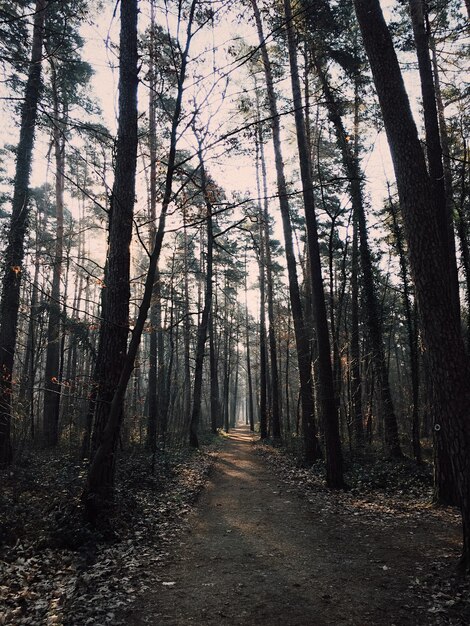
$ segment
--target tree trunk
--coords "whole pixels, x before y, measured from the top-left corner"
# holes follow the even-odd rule
[[[270,238],[269,213],[269,203],[268,199],[266,166],[261,123],[257,126],[257,134],[259,145],[259,159],[261,167],[261,177],[262,185],[258,185],[258,190],[262,189],[264,199],[260,200],[260,238],[263,242],[264,259],[265,261],[264,266],[266,271],[265,278],[266,295],[269,327],[268,332],[268,338],[271,373],[271,394],[272,416],[272,436],[275,441],[281,441],[280,415],[281,413],[279,394],[279,375],[277,359],[277,345],[275,331],[274,300],[273,279]],[[257,114],[260,115],[258,92],[257,94]]]
[[[343,466],[338,417],[338,405],[334,387],[329,334],[321,265],[312,175],[311,161],[307,138],[302,104],[293,19],[290,0],[284,0],[287,33],[297,140],[299,156],[307,234],[315,325],[318,350],[319,402],[322,413],[325,436],[326,458],[326,476],[328,487],[340,489],[343,485]]]
[[[212,210],[212,201],[208,190],[206,173],[202,155],[202,146],[199,141],[199,158],[201,182],[201,189],[204,197],[206,212],[207,245],[205,298],[201,321],[198,329],[195,362],[193,404],[190,423],[190,436],[189,440],[191,447],[199,448],[198,434],[198,430],[201,412],[202,390],[203,370],[205,347],[208,330],[209,320],[212,308],[212,300],[213,288],[212,284],[213,276],[213,233]]]
[[[149,219],[150,223],[149,234],[150,247],[153,247],[156,233],[156,205],[157,201],[156,194],[157,157],[156,136],[156,90],[155,65],[156,61],[155,38],[155,0],[150,1],[150,31],[149,54],[150,63],[149,82],[149,146],[150,168],[149,191]],[[157,443],[157,418],[158,352],[158,309],[159,303],[155,302],[151,305],[150,316],[150,334],[148,388],[148,415],[146,445],[155,454]]]
[[[47,333],[47,343],[45,369],[44,414],[44,442],[47,447],[57,446],[59,435],[59,425],[61,382],[59,374],[60,350],[60,326],[61,322],[60,299],[63,253],[63,243],[64,225],[63,218],[64,200],[65,140],[60,126],[61,122],[59,112],[59,97],[55,64],[52,58],[50,62],[51,67],[52,89],[54,106],[53,135],[56,168],[55,181],[55,207],[56,237],[52,276],[52,284],[49,301],[49,315]]]
[[[280,125],[271,66],[265,43],[260,14],[256,0],[251,0],[257,28],[265,75],[271,120],[276,169],[278,195],[284,235],[285,252],[287,264],[290,300],[294,325],[299,372],[300,388],[300,396],[302,411],[302,423],[304,443],[304,458],[306,463],[310,464],[321,458],[321,452],[317,437],[314,418],[315,412],[313,390],[313,385],[309,342],[304,322],[298,282],[289,207],[281,146]]]
[[[7,466],[12,460],[11,433],[12,399],[13,392],[12,376],[16,347],[16,339],[20,298],[20,287],[24,256],[24,242],[28,221],[29,187],[31,164],[38,105],[41,93],[41,67],[44,36],[44,26],[47,0],[37,0],[35,8],[31,58],[21,114],[20,138],[18,143],[11,216],[7,245],[4,255],[4,270],[2,285],[0,320],[0,466]]]
[[[115,454],[120,429],[113,429],[110,434],[107,428],[112,401],[124,367],[129,329],[130,271],[130,245],[132,236],[137,148],[137,97],[138,77],[137,30],[138,0],[129,0],[121,5],[119,97],[119,123],[116,156],[115,177],[112,194],[112,204],[110,218],[107,270],[105,277],[106,303],[100,338],[100,346],[98,357],[102,360],[97,365],[97,371],[104,374],[97,382],[98,386],[95,408],[95,420],[93,437],[95,458],[90,468],[85,503],[87,517],[93,522],[97,521],[105,503],[112,499],[114,479]],[[107,443],[107,450],[98,467],[94,464],[99,451]],[[119,425],[122,417],[123,398],[119,404]]]
[[[470,370],[460,328],[456,323],[454,308],[452,303],[447,249],[443,249],[435,201],[416,127],[414,122],[393,44],[378,0],[354,0],[355,7],[380,104],[394,165],[412,273],[423,331],[423,341],[429,363],[433,386],[433,399],[439,434],[449,452],[459,494],[463,525],[463,549],[461,565],[467,571],[470,566],[470,390],[469,386]]]
[[[230,353],[231,345],[230,335],[231,333],[231,327],[229,327],[227,294],[228,290],[228,287],[227,276],[225,282],[224,322],[224,351],[223,374],[223,391],[222,393],[223,409],[222,408],[224,429],[227,434],[230,430],[229,411],[229,392],[230,374],[231,352]]]
[[[401,230],[399,226],[396,213],[396,209],[391,198],[389,200],[389,209],[392,216],[393,229],[400,263],[400,269],[403,285],[403,303],[405,311],[405,315],[410,355],[410,361],[412,396],[412,446],[415,459],[418,464],[421,463],[422,458],[421,453],[419,411],[419,365],[418,342],[418,331],[416,327],[411,298],[408,272]]]
[[[448,252],[449,273],[451,277],[451,292],[456,318],[460,323],[459,287],[455,248],[454,225],[451,204],[447,202],[445,181],[436,98],[436,94],[429,45],[429,33],[426,28],[425,9],[425,0],[409,0],[409,5],[417,54],[424,116],[428,170],[438,212],[439,225],[444,247]]]
[[[215,347],[214,328],[214,307],[213,305],[211,312],[209,323],[210,372],[210,400],[211,422],[211,432],[216,435],[220,419],[220,404],[219,395],[218,374],[217,359]]]
[[[185,308],[183,313],[184,317],[183,326],[184,366],[183,412],[189,426],[191,418],[190,412],[191,410],[191,324],[190,313],[189,290],[188,238],[187,227],[186,204],[183,208],[183,257],[184,279],[184,304]]]
[[[113,493],[114,481],[114,466],[115,446],[118,439],[122,414],[122,406],[150,306],[161,249],[165,232],[166,218],[172,194],[172,187],[176,158],[177,130],[180,119],[183,90],[190,44],[192,37],[192,28],[197,0],[193,0],[189,11],[186,44],[182,54],[181,64],[178,80],[178,90],[173,115],[164,195],[154,247],[150,256],[149,268],[145,283],[143,296],[129,346],[110,406],[108,419],[102,434],[101,441],[89,470],[87,481],[82,497],[85,507],[84,515],[87,519],[96,524],[100,517],[107,523],[106,502]],[[132,56],[133,68],[134,72],[132,88],[137,92],[137,55],[136,40],[137,0],[129,0],[129,2],[121,4],[121,12],[132,16],[133,21],[132,32],[132,49],[136,51]],[[126,19],[122,19],[122,33],[126,46],[130,46],[129,36],[126,37]],[[171,376],[171,368],[169,364],[167,376]],[[137,146],[137,127],[135,127],[135,137]],[[134,169],[137,162],[134,157]]]
[[[265,440],[268,436],[268,419],[267,396],[267,356],[266,333],[266,318],[265,314],[266,308],[265,267],[264,238],[260,237],[259,264],[260,302],[259,346],[260,372],[260,391],[259,410],[260,438]],[[261,236],[262,224],[260,221],[260,234]]]
[[[248,308],[245,304],[246,310],[245,316],[246,318],[246,370],[248,392],[247,403],[247,422],[250,428],[250,431],[254,432],[254,412],[253,385],[251,367],[250,347],[249,328]],[[246,280],[246,272],[245,274],[245,282]]]
[[[465,206],[465,202],[468,191],[466,178],[468,170],[468,153],[466,141],[462,136],[463,149],[463,153],[460,176],[460,197],[458,202],[456,202],[457,224],[457,231],[459,239],[462,265],[465,279],[467,312],[467,351],[470,347],[470,259],[469,236],[469,229],[467,213]]]
[[[358,229],[360,258],[363,282],[364,299],[366,307],[368,327],[372,349],[372,356],[378,384],[385,435],[385,445],[388,456],[400,458],[402,454],[399,439],[397,420],[394,409],[388,375],[388,370],[385,358],[383,333],[380,310],[380,305],[374,280],[372,258],[368,239],[368,235],[362,188],[362,175],[358,157],[353,151],[349,143],[340,112],[340,107],[329,84],[327,75],[320,60],[314,54],[314,61],[325,97],[325,103],[328,110],[329,117],[334,126],[342,157],[343,166],[350,181],[350,194],[354,217]]]
[[[354,219],[353,228],[352,261],[351,274],[351,323],[350,356],[351,367],[350,372],[351,397],[354,440],[356,447],[361,448],[364,443],[364,423],[362,405],[362,386],[360,366],[359,318],[359,300],[358,277],[359,264],[358,261],[358,227]]]
[[[37,346],[36,335],[36,329],[38,321],[39,297],[39,274],[41,257],[40,250],[41,246],[39,240],[43,223],[40,210],[38,209],[35,238],[36,242],[35,246],[34,275],[32,283],[32,289],[28,327],[23,369],[19,394],[19,398],[25,398],[26,402],[25,407],[25,412],[30,415],[31,433],[32,440],[35,438],[36,432],[34,417],[35,412],[33,404],[34,392],[34,381],[36,369],[36,350]]]

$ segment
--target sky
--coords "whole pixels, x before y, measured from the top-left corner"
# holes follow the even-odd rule
[[[119,40],[119,9],[114,17],[115,2],[106,0],[102,9],[94,18],[92,23],[83,26],[82,34],[86,42],[83,55],[95,71],[91,90],[101,104],[105,124],[113,133],[116,129],[117,105],[118,61],[115,51],[110,44]],[[367,189],[372,207],[380,206],[386,193],[386,182],[393,179],[393,169],[385,134],[374,130],[361,129],[366,133],[365,142],[367,148],[363,161],[363,167],[367,180]],[[225,155],[218,149],[209,166],[210,172],[220,185],[229,193],[242,192],[256,197],[256,181],[252,155]],[[222,66],[234,61],[226,52],[228,45],[243,39],[252,44],[257,44],[256,32],[250,22],[240,23],[229,16],[219,22],[212,31],[208,29],[194,39],[191,53],[193,57],[200,56],[206,48],[215,45],[218,49],[217,63]],[[220,89],[216,90],[212,98],[212,109],[205,112],[206,120],[215,132],[233,127],[234,94],[238,93],[247,83],[245,67],[231,74],[225,102],[219,109],[221,97]],[[47,178],[52,183],[53,171],[45,172],[45,155],[49,147],[48,139],[38,134],[36,145],[36,155],[32,184],[39,185]],[[419,88],[416,73],[408,72],[405,79],[415,115],[418,120],[419,104]],[[283,147],[287,161],[294,160],[296,150],[293,135],[293,119],[285,123]],[[269,160],[268,174],[269,182],[269,194],[275,194],[273,156],[272,149],[269,145],[266,151]],[[149,23],[148,3],[141,1],[140,29]],[[187,83],[187,97],[201,98],[202,90],[191,88],[191,67]],[[12,142],[11,124],[3,124],[0,130],[0,139]],[[146,111],[148,98],[145,88],[140,88],[140,111]],[[386,16],[390,20],[390,10],[396,3],[392,0],[382,1]],[[179,147],[194,150],[194,142],[184,136]],[[277,219],[275,237],[282,241],[280,225]],[[141,188],[138,204],[145,204],[145,191]],[[207,61],[207,74],[210,74],[212,57],[209,53]],[[277,205],[273,201],[270,212],[277,215]],[[167,24],[174,31],[175,23],[170,16]],[[284,82],[288,93],[289,85],[287,76]],[[105,253],[102,247],[100,257]],[[257,306],[254,300],[253,309]]]

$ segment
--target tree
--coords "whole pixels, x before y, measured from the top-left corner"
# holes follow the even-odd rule
[[[308,144],[302,103],[293,20],[290,0],[284,0],[284,6],[289,53],[293,99],[298,147],[307,235],[315,326],[318,351],[319,393],[325,436],[326,458],[326,478],[328,486],[335,488],[343,487],[343,463],[338,421],[338,407],[334,385],[331,361],[329,333],[322,275],[313,189],[311,158]]]
[[[331,120],[335,129],[338,145],[341,151],[343,165],[349,180],[351,201],[356,225],[359,237],[359,247],[363,284],[363,288],[369,334],[372,347],[372,356],[376,372],[382,412],[385,430],[385,445],[387,453],[393,457],[400,458],[402,454],[399,439],[398,428],[389,381],[385,356],[380,307],[373,272],[373,267],[368,235],[362,185],[362,174],[358,155],[354,153],[340,113],[340,107],[329,84],[328,77],[321,63],[314,55],[314,61],[319,79],[325,96],[325,103]]]
[[[45,17],[48,4],[46,0],[36,0],[31,55],[21,114],[20,138],[18,144],[11,217],[8,235],[8,242],[4,257],[4,266],[2,282],[2,294],[0,314],[0,465],[8,465],[12,459],[11,435],[12,397],[13,388],[12,379],[16,345],[16,338],[20,297],[21,274],[23,270],[24,242],[28,221],[29,191],[29,183],[37,113],[42,88],[41,73]]]
[[[378,0],[353,0],[381,108],[394,166],[412,274],[423,332],[423,341],[429,363],[433,387],[436,426],[451,457],[455,480],[458,488],[463,527],[463,547],[461,566],[464,570],[470,570],[470,421],[469,417],[470,395],[470,370],[460,328],[456,323],[451,294],[447,251],[442,244],[435,200],[426,167],[425,159],[419,140],[392,40]]]
[[[448,251],[449,274],[452,280],[451,284],[453,301],[456,318],[460,321],[460,312],[458,274],[455,253],[454,224],[451,204],[447,201],[446,194],[444,168],[436,99],[436,93],[429,47],[429,34],[426,24],[425,8],[423,0],[409,0],[409,5],[418,61],[424,117],[428,171],[434,194],[439,217],[440,233],[443,240],[443,244]]]
[[[274,148],[279,202],[284,234],[285,251],[288,270],[289,290],[294,324],[299,370],[301,404],[302,408],[302,422],[306,463],[311,464],[320,457],[320,450],[314,420],[315,409],[314,405],[310,351],[302,308],[299,289],[287,191],[281,145],[279,116],[278,112],[272,71],[269,56],[267,51],[260,13],[256,0],[251,0],[257,29],[266,82]]]
[[[209,188],[210,184],[206,172],[202,151],[202,137],[197,137],[198,144],[199,168],[201,183],[201,190],[205,201],[207,242],[206,247],[206,281],[204,303],[201,320],[198,328],[195,361],[194,380],[193,403],[190,419],[190,446],[199,448],[198,432],[201,410],[203,366],[204,360],[205,346],[207,338],[210,318],[212,309],[213,279],[213,243],[214,242],[212,212],[213,194]]]
[[[115,178],[113,187],[109,229],[109,246],[104,286],[106,293],[102,314],[103,319],[101,332],[99,358],[103,359],[97,369],[103,377],[97,381],[98,389],[96,402],[94,431],[95,453],[102,446],[109,417],[111,403],[122,372],[127,350],[130,290],[129,283],[130,261],[130,244],[132,235],[137,151],[137,97],[138,75],[137,31],[138,0],[130,0],[121,4],[121,15],[119,77],[119,124],[116,154]],[[114,457],[119,430],[114,430],[111,435],[111,441],[107,454],[98,468],[92,463],[85,500],[86,512],[91,521],[96,521],[105,502],[111,498],[112,493],[115,461]],[[121,402],[118,410],[121,418],[123,408]]]
[[[121,424],[123,403],[127,387],[134,365],[151,302],[158,262],[162,247],[169,204],[172,198],[172,188],[176,165],[177,132],[181,114],[183,93],[190,46],[193,34],[193,23],[198,0],[192,0],[187,20],[186,42],[181,55],[176,102],[172,117],[170,144],[161,211],[153,247],[149,260],[149,266],[145,281],[143,296],[127,352],[119,354],[121,367],[117,381],[114,386],[107,407],[107,421],[100,424],[101,436],[88,473],[87,481],[82,496],[85,507],[85,517],[93,523],[107,523],[106,503],[113,497],[114,483],[115,453]],[[121,40],[126,57],[121,60],[123,89],[123,123],[128,114],[135,123],[132,127],[131,141],[133,151],[132,170],[135,176],[137,141],[137,20],[137,0],[132,0],[127,4],[121,5]],[[122,179],[116,176],[114,189],[118,181],[125,185],[129,171],[124,169],[120,172]],[[129,201],[128,209],[134,205],[134,187],[131,195],[127,186],[125,198]],[[123,166],[132,155],[126,151],[123,155]],[[122,141],[127,140],[127,125],[124,124]],[[128,275],[126,284],[117,285],[129,291]],[[107,313],[109,305],[109,292],[107,293],[105,310]],[[129,90],[128,94],[124,95],[125,90]],[[126,105],[131,108],[126,112]],[[108,394],[112,389],[108,386]]]
[[[45,444],[49,446],[57,446],[59,435],[59,421],[61,386],[60,373],[61,361],[61,281],[63,277],[64,235],[64,197],[66,177],[66,145],[71,133],[67,128],[72,107],[79,104],[86,108],[88,103],[83,93],[92,75],[91,67],[80,59],[79,52],[84,42],[77,32],[79,15],[83,8],[83,3],[76,2],[70,15],[71,7],[64,5],[51,7],[48,16],[45,46],[50,68],[50,87],[49,91],[52,107],[52,113],[48,121],[52,126],[52,137],[56,170],[55,175],[55,219],[56,223],[55,244],[52,263],[52,277],[49,304],[49,316],[47,334],[46,360],[44,372],[45,383],[44,402],[44,434]]]

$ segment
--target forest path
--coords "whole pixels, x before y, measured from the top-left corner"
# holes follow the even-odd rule
[[[264,460],[254,453],[250,443],[253,437],[248,430],[238,429],[231,433],[219,453],[208,484],[189,520],[189,528],[175,547],[173,557],[159,572],[161,587],[150,590],[126,623],[132,626],[150,625],[245,626],[257,625],[312,626],[351,624],[359,626],[429,624],[426,609],[417,609],[410,584],[431,545],[447,543],[447,538],[433,536],[445,530],[440,527],[419,529],[419,521],[412,520],[390,534],[379,527],[372,527],[357,517],[340,516],[318,503],[299,498],[282,480],[274,475]]]

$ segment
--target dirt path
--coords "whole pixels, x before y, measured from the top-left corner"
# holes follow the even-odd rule
[[[319,503],[312,503],[300,498],[281,481],[251,449],[249,431],[238,430],[233,433],[220,452],[209,484],[189,521],[190,529],[175,548],[172,560],[159,571],[160,587],[149,592],[139,611],[129,617],[129,626],[154,625],[254,625],[313,626],[351,624],[359,626],[429,624],[430,616],[425,607],[417,608],[410,582],[425,568],[430,545],[451,550],[456,537],[442,537],[444,529],[437,524],[421,528],[416,520],[404,521],[397,531],[384,533],[380,526],[372,527],[357,517],[336,515]]]

